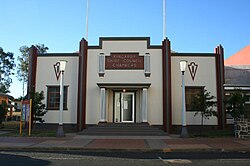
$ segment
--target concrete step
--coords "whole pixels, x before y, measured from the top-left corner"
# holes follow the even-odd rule
[[[91,135],[108,136],[112,135],[112,136],[116,135],[129,136],[163,136],[168,134],[164,132],[164,131],[157,127],[148,125],[149,124],[119,124],[113,123],[115,124],[101,124],[93,126],[90,126],[86,129],[81,132],[80,132],[77,134],[84,135]]]
[[[165,136],[168,134],[156,133],[135,133],[127,132],[128,133],[121,132],[123,133],[119,132],[118,133],[114,132],[108,132],[102,133],[99,132],[95,133],[82,133],[79,135],[83,135],[98,136]]]
[[[110,127],[100,126],[93,126],[91,127],[87,127],[87,129],[132,129],[130,130],[135,129],[143,129],[147,130],[145,129],[161,130],[161,128],[156,127],[152,126],[148,127],[149,126],[141,126],[143,127],[136,126],[130,127],[132,126],[113,126],[115,127],[111,126]]]

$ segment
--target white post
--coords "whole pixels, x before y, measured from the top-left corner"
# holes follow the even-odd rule
[[[63,60],[60,60],[60,70],[61,74],[60,78],[61,76],[60,81],[60,98],[59,113],[59,125],[57,131],[57,137],[64,137],[65,135],[64,136],[63,125],[63,106],[64,90],[64,73],[67,61]]]
[[[100,101],[100,122],[106,122],[106,93],[105,95],[106,91],[105,88],[101,88]]]
[[[63,83],[64,79],[64,71],[61,72],[60,88],[60,104],[59,108],[60,112],[59,121],[59,125],[63,125],[63,99],[64,87],[63,89],[64,85],[64,81]]]
[[[88,24],[89,10],[89,0],[87,0],[86,13],[86,40],[88,40]]]
[[[64,137],[65,135],[64,136],[63,125],[63,92],[64,82],[63,84],[64,78],[64,71],[61,71],[60,86],[60,98],[59,113],[59,124],[57,132],[57,137]]]
[[[163,41],[166,37],[166,0],[163,0]]]
[[[181,60],[180,63],[180,69],[182,76],[182,122],[181,133],[180,137],[185,138],[189,137],[187,129],[186,116],[186,111],[185,96],[185,79],[184,75],[186,68],[187,61],[185,60]]]
[[[185,104],[186,106],[185,101],[185,83],[184,72],[182,72],[182,126],[186,127],[186,107]]]
[[[142,121],[143,123],[147,123],[148,122],[147,117],[147,108],[148,110],[147,105],[147,88],[143,88],[142,101]]]

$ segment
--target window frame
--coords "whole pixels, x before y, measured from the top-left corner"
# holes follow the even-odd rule
[[[60,86],[58,85],[47,85],[47,97],[46,110],[52,110],[59,111],[60,103]],[[51,107],[50,100],[51,92],[52,94],[51,90],[48,90],[51,88],[58,88],[58,91],[53,91],[57,93],[55,94],[59,94],[59,100],[58,104],[59,103],[58,107]],[[62,105],[64,105],[63,110],[68,110],[68,87],[70,86],[66,85],[64,87],[64,97],[63,101],[66,102]]]
[[[105,54],[104,53],[100,53],[98,57],[98,63],[99,71],[98,74],[99,72],[99,77],[104,77],[105,71]]]
[[[245,95],[245,104],[250,104],[250,93],[245,93],[244,97]]]
[[[191,94],[191,98],[190,100],[188,99],[187,98],[189,94],[187,92],[188,89],[192,90],[191,89],[197,90],[197,89],[201,90],[201,93],[204,93],[205,91],[205,86],[185,86],[185,98],[186,104],[185,102],[186,106],[185,104],[186,110],[188,112],[193,112],[202,111],[200,110],[194,109],[192,105],[192,101],[192,97],[198,94],[199,93],[193,94]],[[187,103],[190,101],[191,103]],[[187,105],[190,104],[190,106]]]
[[[146,77],[150,77],[151,73],[150,62],[150,53],[145,53],[144,58],[144,73]]]

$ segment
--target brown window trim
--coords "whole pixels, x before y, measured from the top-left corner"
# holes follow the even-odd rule
[[[50,96],[51,92],[50,93],[49,88],[56,88],[60,89],[60,86],[58,85],[49,85],[45,86],[47,87],[47,97],[46,110],[60,111],[59,110],[59,104],[58,107],[50,107],[50,103],[49,105],[50,100]],[[62,109],[65,111],[69,110],[68,109],[68,87],[70,86],[66,85],[64,87],[64,93],[66,98],[65,101],[65,105],[64,103],[65,107]],[[55,93],[59,93],[61,92],[57,92]],[[57,102],[60,104],[59,102],[61,101]]]
[[[186,101],[188,101],[187,96],[187,89],[201,89],[203,92],[204,94],[205,90],[205,86],[185,86],[185,93],[186,107],[186,111],[189,112],[196,112],[200,110],[193,109],[191,104],[190,108],[186,105],[190,104]]]

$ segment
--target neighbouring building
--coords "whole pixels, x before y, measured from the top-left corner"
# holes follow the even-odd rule
[[[203,93],[205,89],[215,96],[218,103],[214,109],[218,112],[218,118],[212,117],[203,123],[207,126],[217,127],[221,129],[225,127],[225,114],[223,102],[224,98],[224,52],[222,46],[216,47],[215,52],[209,53],[185,53],[171,52],[170,40],[166,39],[162,42],[162,45],[151,45],[149,37],[107,37],[100,38],[99,45],[93,46],[88,45],[88,42],[84,38],[80,42],[79,52],[75,53],[53,53],[39,54],[34,46],[31,47],[30,56],[30,71],[28,89],[30,91],[44,91],[45,95],[44,102],[48,111],[44,117],[46,124],[58,124],[59,114],[59,83],[58,60],[67,60],[67,64],[65,72],[64,101],[63,121],[65,125],[75,125],[79,131],[83,130],[89,125],[97,125],[100,123],[147,123],[150,125],[162,126],[163,130],[170,133],[174,128],[181,126],[182,119],[181,112],[181,100],[182,96],[181,87],[181,74],[179,63],[182,60],[187,60],[187,65],[185,76],[186,102],[187,114],[186,112],[188,126],[196,126],[201,124],[201,118],[198,116],[194,117],[195,112],[192,108],[192,97],[199,93]]]
[[[7,113],[7,114],[5,118],[5,120],[12,120],[12,117],[15,116],[15,112],[14,114],[15,110],[14,105],[11,104],[11,103],[14,99],[13,97],[5,93],[0,92],[0,103],[1,105],[4,101],[7,105],[7,110],[8,108]]]
[[[249,111],[245,111],[245,118],[249,118],[250,120],[250,45],[248,45],[236,53],[225,60],[225,95],[226,97],[230,95],[230,93],[231,93],[236,90],[240,90],[245,97],[246,101],[245,102],[245,109]],[[230,117],[228,121],[233,121]]]

